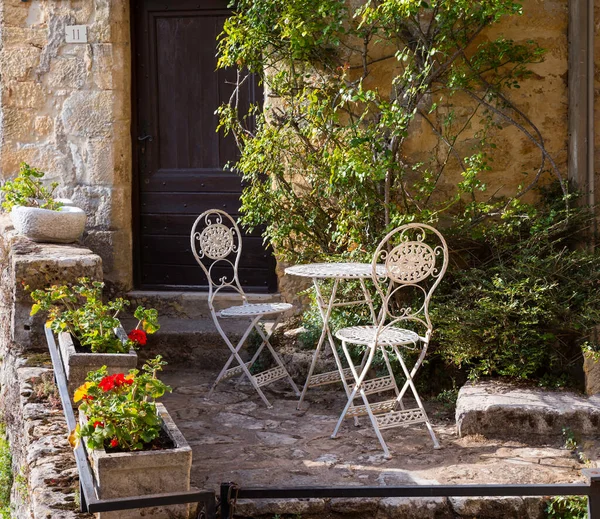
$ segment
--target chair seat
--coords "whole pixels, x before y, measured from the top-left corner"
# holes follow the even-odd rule
[[[293,305],[288,303],[260,303],[256,304],[248,304],[229,307],[219,312],[220,317],[226,318],[243,317],[254,317],[264,315],[275,315],[289,310],[293,308]]]
[[[366,345],[373,344],[375,340],[378,327],[372,326],[354,326],[338,330],[335,335],[339,339],[353,344]],[[420,339],[418,334],[410,330],[392,327],[382,331],[377,338],[377,343],[381,345],[395,345],[416,344]]]

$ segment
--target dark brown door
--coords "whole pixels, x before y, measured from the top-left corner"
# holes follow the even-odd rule
[[[220,208],[237,217],[240,205],[241,181],[236,174],[222,169],[228,162],[236,157],[237,150],[234,139],[216,132],[217,118],[215,111],[219,105],[230,97],[235,71],[216,71],[216,39],[228,14],[228,0],[139,0],[133,2],[135,25],[135,90],[136,106],[134,139],[137,198],[134,202],[137,285],[143,289],[185,290],[206,288],[206,278],[192,256],[189,245],[189,235],[194,219],[206,209]],[[249,291],[267,292],[276,290],[275,263],[271,251],[266,251],[259,233],[244,236],[242,259],[240,263],[240,282]],[[245,104],[263,95],[256,85],[249,82],[243,95]]]

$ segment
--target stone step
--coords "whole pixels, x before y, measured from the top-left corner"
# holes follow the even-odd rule
[[[208,302],[208,292],[148,291],[137,290],[128,292],[125,297],[133,302],[130,307],[134,308],[139,305],[157,309],[161,318],[173,318],[186,319],[211,318]],[[240,296],[232,292],[227,293],[220,293],[215,296],[214,304],[217,311],[231,306],[243,304]],[[281,294],[246,294],[250,303],[282,302]]]
[[[531,387],[519,387],[502,382],[485,381],[463,386],[459,392],[456,410],[456,420],[459,436],[478,434],[491,438],[523,438],[532,435],[545,435],[560,436],[565,428],[577,434],[597,434],[600,423],[600,395],[588,397],[565,391],[552,391]]]
[[[229,357],[230,353],[226,343],[217,330],[212,318],[182,319],[163,317],[159,314],[160,329],[157,333],[148,336],[147,345],[139,349],[138,354],[142,361],[159,354],[170,364],[188,364],[197,369],[203,369],[220,370]],[[247,319],[224,319],[219,322],[231,342],[235,347],[249,324]],[[130,330],[137,324],[137,320],[127,319],[122,319],[122,324],[126,331]],[[245,346],[240,353],[243,358],[249,359]]]

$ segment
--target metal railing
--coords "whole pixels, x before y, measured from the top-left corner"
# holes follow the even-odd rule
[[[421,485],[374,487],[359,486],[345,487],[301,487],[263,488],[241,487],[232,482],[222,483],[220,489],[220,497],[218,505],[214,491],[192,489],[188,491],[113,499],[98,499],[91,468],[83,446],[80,444],[74,451],[80,481],[81,511],[92,513],[177,504],[198,503],[197,519],[216,519],[220,507],[220,519],[232,519],[237,499],[281,499],[342,498],[353,499],[399,497],[457,497],[528,496],[588,496],[588,519],[600,519],[600,469],[586,469],[582,471],[587,479],[586,483],[535,485],[503,485],[499,484],[465,485]],[[69,430],[75,429],[76,422],[68,391],[65,371],[51,330],[46,327],[45,332],[54,369],[54,375]]]
[[[95,487],[93,475],[83,444],[79,444],[74,450],[75,459],[79,475],[80,489],[80,510],[84,512],[93,513],[124,510],[157,506],[165,506],[179,504],[198,503],[197,518],[215,519],[215,492],[195,489],[174,493],[169,493],[111,499],[98,499]],[[54,370],[54,375],[69,431],[76,427],[76,421],[68,391],[66,375],[56,344],[53,333],[49,328],[45,327],[46,338]]]
[[[588,483],[558,484],[504,485],[500,484],[464,485],[418,485],[383,487],[299,487],[277,488],[242,488],[231,482],[221,484],[220,493],[220,519],[232,519],[237,499],[299,499],[322,498],[358,498],[419,497],[441,497],[542,496],[588,496],[588,519],[600,519],[600,469],[584,469],[583,471]]]

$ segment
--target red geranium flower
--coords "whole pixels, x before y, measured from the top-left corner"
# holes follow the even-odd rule
[[[98,386],[105,392],[109,391],[115,387],[114,381],[114,377],[112,376],[106,376],[99,382]]]
[[[128,333],[128,338],[134,342],[142,346],[146,345],[147,341],[147,334],[143,330],[137,329],[135,329]]]
[[[93,425],[94,429],[95,428],[99,427],[102,428],[104,427],[104,423],[100,421],[95,421]]]
[[[121,387],[125,382],[125,376],[123,373],[120,373],[113,375],[113,382],[116,387]]]
[[[119,444],[118,445],[118,440],[115,438],[113,438],[110,443],[110,447],[112,448],[116,448]]]

